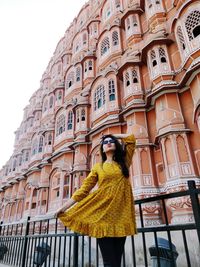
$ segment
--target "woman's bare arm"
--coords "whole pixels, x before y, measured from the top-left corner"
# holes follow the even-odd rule
[[[64,204],[64,205],[57,210],[55,214],[55,216],[56,218],[59,214],[64,212],[76,203],[77,202],[73,199],[71,198],[65,203]]]

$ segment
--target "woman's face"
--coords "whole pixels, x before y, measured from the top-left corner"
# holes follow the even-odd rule
[[[114,151],[116,149],[115,140],[109,137],[107,138],[106,138],[102,141],[103,147],[103,152],[105,152],[105,153],[109,151]]]

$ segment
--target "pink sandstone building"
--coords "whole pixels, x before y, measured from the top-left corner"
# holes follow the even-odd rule
[[[54,53],[41,79],[40,88],[31,96],[29,104],[25,107],[23,120],[17,130],[13,154],[0,171],[0,217],[3,222],[16,222],[24,219],[28,216],[40,217],[53,212],[67,200],[80,185],[94,163],[100,160],[99,145],[101,134],[133,132],[137,139],[137,146],[130,171],[130,177],[135,198],[139,198],[177,191],[184,190],[190,178],[200,184],[200,1],[175,0],[89,0],[82,8],[79,13],[58,43]],[[188,197],[166,202],[172,223],[192,221],[191,204]],[[144,208],[145,221],[147,225],[158,224],[162,222],[161,209],[158,203],[154,205],[147,204]]]

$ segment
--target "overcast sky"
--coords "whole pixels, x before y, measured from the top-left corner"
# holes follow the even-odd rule
[[[14,132],[19,126],[22,120],[24,107],[28,104],[31,96],[39,87],[42,75],[46,68],[59,40],[63,37],[66,30],[85,2],[87,0],[0,0],[0,94],[0,123],[1,127],[0,134],[0,169],[7,161],[13,153],[14,137]]]

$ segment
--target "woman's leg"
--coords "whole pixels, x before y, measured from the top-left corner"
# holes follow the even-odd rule
[[[116,237],[114,241],[114,246],[115,250],[116,260],[117,264],[116,267],[121,267],[122,256],[124,251],[124,247],[126,239],[126,237]]]
[[[103,258],[104,266],[105,267],[121,267],[121,263],[122,255],[124,251],[124,246],[126,239],[126,237],[106,237],[102,238],[98,238],[98,242],[101,252]]]
[[[98,238],[98,244],[100,248],[103,259],[104,267],[117,267],[117,261],[115,253],[115,249],[114,242],[113,238],[109,237],[105,237],[103,238]]]

